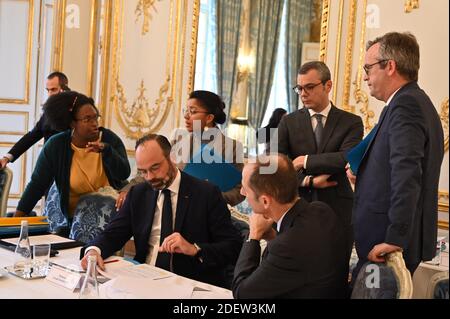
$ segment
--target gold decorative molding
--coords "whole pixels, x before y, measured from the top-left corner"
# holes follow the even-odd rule
[[[32,60],[32,50],[34,27],[34,0],[29,0],[28,2],[29,6],[28,11],[27,45],[26,54],[26,62],[24,99],[20,99],[0,98],[0,103],[5,104],[28,104],[29,102],[30,75],[31,64]]]
[[[180,37],[180,21],[182,16],[186,17],[181,8],[186,10],[187,4],[187,0],[174,0],[170,1],[170,10],[168,42],[166,56],[166,74],[164,82],[159,89],[158,96],[153,105],[150,104],[145,96],[145,86],[142,80],[139,90],[139,95],[131,106],[127,106],[127,101],[125,91],[120,81],[119,74],[122,56],[123,36],[123,27],[124,19],[123,0],[115,0],[114,5],[115,9],[114,20],[113,49],[112,78],[110,99],[113,104],[118,123],[124,131],[127,137],[134,139],[138,139],[144,134],[158,131],[163,126],[174,103],[174,97],[175,93],[181,91],[181,83],[177,82],[178,71],[183,69],[184,65],[183,54],[180,59],[179,47],[184,48],[185,37]],[[184,22],[182,32],[186,33],[186,22]],[[109,114],[109,123],[111,123],[112,114]],[[149,126],[144,127],[142,126],[150,122]],[[179,106],[181,109],[181,101],[179,101]],[[174,16],[176,20],[174,24]]]
[[[362,18],[360,38],[359,53],[359,61],[357,73],[355,82],[353,83],[355,86],[355,90],[353,94],[356,104],[363,104],[359,111],[362,115],[364,127],[366,132],[369,132],[373,127],[371,121],[375,116],[375,112],[369,108],[369,100],[368,95],[362,88],[362,84],[363,68],[365,52],[365,42],[366,22],[366,18],[367,0],[364,0],[363,7],[363,13]]]
[[[441,122],[444,132],[444,148],[445,152],[448,151],[449,147],[449,100],[447,97],[441,104],[440,118]]]
[[[337,33],[336,48],[335,52],[336,56],[335,58],[334,73],[333,92],[332,99],[336,104],[337,96],[338,79],[340,60],[341,38],[342,34],[343,11],[344,7],[344,0],[340,0],[338,16],[338,28]]]
[[[136,24],[141,16],[143,17],[143,22],[141,34],[144,35],[149,32],[150,26],[150,21],[151,21],[153,17],[151,11],[152,8],[156,13],[157,11],[155,4],[156,0],[139,0],[136,6],[135,13],[136,14],[136,18],[135,22]]]
[[[182,5],[182,10],[178,12],[182,15],[181,35],[181,54],[179,64],[175,64],[175,68],[178,68],[180,81],[181,83],[184,78],[184,72],[185,50],[186,43],[187,25],[187,16],[186,14],[188,6],[188,0],[183,0]],[[183,98],[183,91],[180,82],[179,89],[178,94],[178,98],[177,115],[182,114],[182,109],[181,102]],[[176,119],[174,119],[174,123],[176,123],[179,127],[179,116],[176,116]]]
[[[438,196],[438,211],[440,212],[449,213],[449,192],[447,191],[439,191]],[[438,220],[438,228],[445,229],[443,230],[448,230],[449,228],[449,222],[444,220]]]
[[[106,106],[107,102],[108,86],[109,73],[110,69],[109,67],[110,55],[111,33],[112,7],[112,0],[105,0],[104,15],[102,18],[104,19],[104,32],[102,40],[99,49],[101,52],[102,69],[100,79],[101,83],[101,87],[100,98],[98,102],[97,100],[99,110],[101,114],[106,114],[107,107]],[[105,120],[106,123],[106,117]],[[105,123],[102,124],[105,125]]]
[[[193,90],[195,83],[195,79],[196,57],[197,50],[198,32],[199,19],[200,9],[200,0],[194,0],[193,7],[192,30],[191,35],[190,58],[190,66],[188,79],[188,83],[187,92],[189,93]]]
[[[418,9],[419,7],[419,0],[405,0],[404,8],[404,12],[407,13],[413,12],[411,11],[414,9]]]
[[[162,105],[165,100],[169,87],[170,78],[168,77],[166,81],[160,89],[158,98],[152,106],[145,95],[146,90],[143,79],[138,90],[139,94],[138,96],[131,105],[127,105],[127,100],[124,93],[123,87],[118,80],[116,86],[117,90],[115,103],[118,105],[117,112],[117,118],[122,128],[125,132],[127,137],[133,139],[137,139],[148,133],[157,131],[162,125],[167,116],[169,108],[165,107],[165,109]]]
[[[354,106],[349,105],[350,93],[351,80],[352,66],[353,54],[354,38],[356,23],[357,4],[357,0],[352,0],[351,2],[348,23],[348,30],[346,46],[345,59],[344,81],[343,100],[342,105],[344,110],[354,113]]]
[[[21,136],[27,133],[28,131],[29,112],[13,111],[0,111],[0,115],[2,114],[6,114],[6,115],[10,114],[17,115],[23,115],[24,122],[24,126],[25,130],[21,132],[1,131],[0,130],[0,135],[16,135]]]
[[[65,14],[66,4],[67,0],[61,0],[59,1],[55,1],[54,23],[53,43],[53,48],[52,67],[53,71],[61,71],[63,66],[63,54],[64,46],[65,24]]]
[[[89,37],[88,61],[87,70],[87,87],[86,91],[88,96],[94,96],[93,87],[94,89],[94,64],[96,52],[95,48],[97,41],[97,28],[98,18],[99,0],[91,0],[90,18]]]
[[[330,0],[323,0],[322,5],[322,11],[321,28],[320,37],[319,56],[319,60],[323,62],[326,62],[327,47],[328,38],[329,26],[330,4]]]

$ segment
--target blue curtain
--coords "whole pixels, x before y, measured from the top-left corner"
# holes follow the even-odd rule
[[[232,102],[232,96],[236,83],[237,65],[237,61],[239,45],[239,33],[241,16],[242,0],[216,0],[216,34],[217,66],[217,92],[224,100],[226,107],[227,121],[229,118],[229,114]]]
[[[251,72],[249,80],[249,110],[248,112],[250,125],[255,129],[260,127],[267,107],[270,95],[274,72],[276,63],[278,42],[281,26],[284,0],[260,0],[256,1],[251,1],[250,25],[251,25],[250,35],[251,47],[254,51],[255,55],[255,67],[254,72]]]
[[[313,7],[312,4],[312,0],[286,0],[286,16],[287,20],[285,37],[286,37],[285,65],[286,71],[285,71],[287,87],[286,87],[288,100],[289,112],[291,112],[297,109],[299,100],[297,94],[291,89],[297,84],[297,73],[301,63],[301,59],[302,43],[310,40],[311,19]]]

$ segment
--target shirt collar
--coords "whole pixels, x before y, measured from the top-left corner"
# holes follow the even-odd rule
[[[311,109],[308,109],[310,116],[311,117],[312,117],[316,114],[320,114],[324,116],[326,118],[327,118],[329,113],[331,109],[331,102],[329,102],[328,106],[321,112],[316,112]]]
[[[281,227],[282,223],[283,220],[286,215],[292,208],[295,204],[295,202],[292,206],[287,209],[278,221],[277,224],[277,232],[280,232]]]
[[[391,94],[386,103],[386,105],[389,105],[395,94],[399,91],[401,87],[399,88],[394,92]]]
[[[181,178],[181,174],[178,168],[176,170],[176,174],[175,178],[170,186],[166,188],[168,189],[172,192],[170,193],[178,194],[180,186]]]

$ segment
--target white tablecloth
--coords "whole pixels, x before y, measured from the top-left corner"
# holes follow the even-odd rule
[[[3,267],[13,265],[14,253],[10,251],[0,248],[0,299],[74,299],[78,298],[78,291],[73,292],[65,288],[55,284],[45,279],[37,279],[27,280],[19,278],[5,271]],[[175,275],[177,279],[198,288],[207,289],[211,294],[193,294],[192,298],[232,298],[232,294],[229,290],[196,281],[183,277]],[[51,258],[51,261],[67,264],[72,263],[78,263],[79,256],[81,247],[65,250],[60,250],[58,256]]]

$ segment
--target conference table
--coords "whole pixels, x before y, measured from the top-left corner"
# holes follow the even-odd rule
[[[44,278],[26,280],[15,276],[6,271],[5,267],[13,265],[14,259],[14,252],[0,248],[0,299],[76,299],[79,295],[79,290],[71,290],[56,284]],[[170,281],[166,282],[166,294],[161,294],[155,298],[166,299],[172,299],[167,294],[170,289],[177,289],[177,285],[185,289],[187,285],[192,287],[192,294],[187,298],[198,299],[231,299],[232,295],[231,291],[226,289],[197,281],[173,274]],[[79,264],[80,247],[63,250],[60,250],[57,256],[50,258],[50,261],[59,264]],[[101,289],[113,281],[111,280],[100,285],[100,298],[125,298],[119,294],[105,294],[105,289]],[[171,288],[169,283],[174,283]]]

